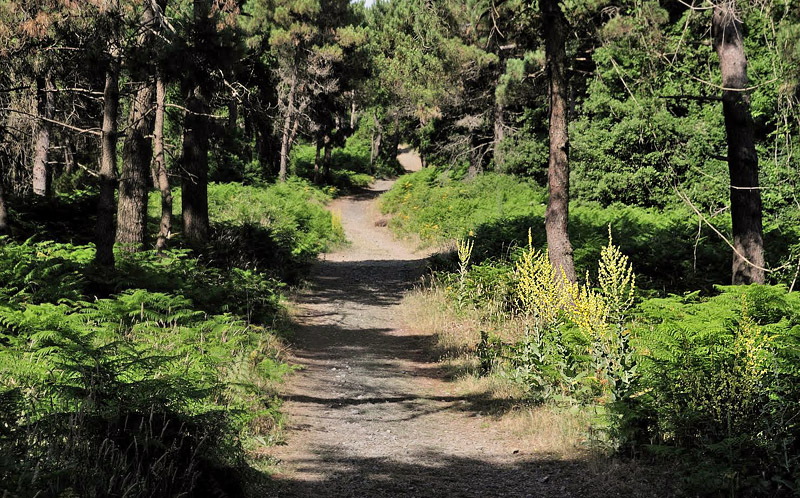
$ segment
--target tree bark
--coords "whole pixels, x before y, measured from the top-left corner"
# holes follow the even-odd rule
[[[383,135],[383,130],[380,121],[376,115],[373,115],[374,128],[373,132],[371,153],[370,164],[373,166],[380,152]]]
[[[239,117],[237,101],[232,100],[228,102],[228,121],[227,119],[228,134],[232,137],[234,136],[238,128],[238,115]]]
[[[712,20],[712,32],[715,48],[720,60],[723,90],[722,97],[724,118],[728,144],[728,161],[731,185],[730,190],[733,241],[732,284],[765,283],[764,263],[764,249],[762,231],[762,202],[759,188],[758,159],[755,147],[753,120],[750,109],[750,97],[744,90],[748,86],[747,59],[744,51],[742,23],[736,19],[735,0],[724,0],[715,5]]]
[[[297,69],[293,70],[287,101],[287,108],[282,133],[282,140],[280,156],[279,179],[282,183],[286,181],[288,164],[288,158],[290,150],[290,142],[291,124],[294,112],[294,103],[297,84]]]
[[[151,142],[148,137],[153,129],[153,120],[150,112],[153,99],[153,87],[151,82],[137,83],[130,106],[128,127],[129,131],[123,146],[122,171],[119,186],[116,241],[123,250],[132,252],[141,250],[144,246],[146,234],[147,208],[149,185],[152,181],[150,164],[153,154]]]
[[[323,145],[322,139],[317,139],[316,144],[314,167],[313,180],[315,184],[321,183],[321,159],[320,155]]]
[[[49,120],[54,118],[54,103],[55,95],[51,75],[47,74],[36,78],[37,96],[37,113],[40,119],[37,126],[37,132],[34,150],[34,159],[32,171],[32,183],[33,193],[38,196],[48,196],[51,192],[51,176],[48,161],[52,124]]]
[[[329,181],[330,178],[330,170],[332,150],[333,143],[332,142],[332,138],[329,132],[325,134],[323,141],[324,145],[323,163],[324,171],[324,178]]]
[[[6,235],[10,234],[10,230],[8,218],[8,212],[4,193],[4,189],[1,180],[0,182],[0,235]]]
[[[166,249],[171,230],[173,203],[169,178],[166,166],[164,147],[164,131],[166,88],[164,80],[159,70],[156,77],[156,106],[154,122],[153,142],[154,150],[154,162],[161,198],[161,214],[156,249],[160,255]]]
[[[147,232],[147,209],[149,185],[152,181],[150,164],[153,154],[151,141],[149,137],[152,132],[154,120],[151,111],[154,93],[151,71],[147,71],[145,81],[134,83],[134,90],[129,112],[128,131],[123,147],[122,172],[119,186],[116,240],[124,251],[134,252],[143,249]],[[143,31],[138,40],[139,47],[144,50],[149,49],[155,15],[151,2],[145,2],[141,17],[141,26]]]
[[[565,41],[567,30],[567,22],[557,0],[540,0],[544,23],[545,53],[549,84],[549,154],[548,177],[549,196],[545,219],[545,224],[549,256],[551,263],[556,270],[563,273],[569,281],[576,282],[576,277],[573,259],[573,251],[568,232],[569,206],[569,181],[568,90],[568,82],[566,74],[566,54]]]
[[[208,107],[202,89],[198,86],[192,90],[186,101],[186,113],[184,119],[183,162],[184,173],[181,181],[182,202],[183,234],[189,245],[197,247],[205,244],[208,240],[209,227],[207,191],[208,171],[208,152],[209,148],[207,119]]]
[[[305,101],[298,107],[295,118],[293,120],[290,134],[289,139],[289,151],[291,148],[294,144],[296,139],[299,132],[301,117],[307,106],[307,102]]]
[[[482,157],[481,157],[479,144],[477,142],[477,130],[470,131],[469,148],[469,165],[467,177],[471,179],[474,178],[483,173]]]
[[[75,148],[70,138],[67,136],[64,142],[64,169],[63,174],[68,176],[72,174],[76,169],[77,164],[75,158]]]
[[[99,175],[100,191],[96,224],[96,262],[101,266],[114,267],[114,198],[116,179],[117,118],[119,101],[119,62],[116,55],[112,55],[112,59],[106,71],[104,92],[103,119],[101,134],[101,157]]]
[[[501,149],[501,144],[505,136],[504,106],[500,100],[496,98],[494,109],[494,123],[493,146],[493,160],[495,171],[502,171],[504,163],[503,151]]]
[[[355,92],[354,89],[351,93],[351,98],[350,121],[350,129],[354,131],[357,124],[358,118],[356,102],[355,97]]]
[[[199,247],[208,242],[209,232],[208,201],[207,195],[209,136],[208,115],[210,110],[204,84],[196,73],[190,82],[188,94],[185,102],[184,133],[182,153],[184,173],[181,180],[182,204],[182,229],[184,238],[190,246]],[[210,0],[193,0],[193,12],[196,35],[195,45],[208,43],[213,31]]]

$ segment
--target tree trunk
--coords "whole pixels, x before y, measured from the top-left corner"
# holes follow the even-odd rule
[[[728,144],[728,161],[730,176],[731,213],[734,250],[732,268],[732,284],[765,283],[764,263],[764,250],[762,234],[762,206],[758,174],[758,159],[754,143],[754,134],[749,95],[743,90],[748,87],[747,62],[743,44],[743,25],[737,20],[734,0],[725,0],[715,6],[712,21],[712,32],[716,51],[719,57],[723,89],[722,95],[724,119]]]
[[[152,182],[150,165],[153,153],[150,137],[153,127],[153,117],[150,111],[153,102],[154,90],[149,70],[144,82],[133,83],[134,90],[129,112],[128,131],[123,147],[122,172],[119,186],[116,240],[124,250],[132,252],[143,249],[147,233],[147,210],[149,186]],[[155,14],[152,3],[147,1],[141,15],[141,24],[142,32],[137,40],[140,49],[149,50],[152,37],[151,33],[154,28]]]
[[[227,119],[228,134],[232,137],[234,136],[238,128],[238,109],[237,102],[233,100],[228,102],[228,121]]]
[[[160,70],[156,77],[156,105],[153,136],[154,156],[154,162],[161,198],[161,214],[156,249],[160,255],[166,249],[171,230],[173,204],[169,178],[166,166],[164,147],[164,130],[166,86]]]
[[[317,184],[321,183],[321,174],[320,176],[321,168],[321,160],[320,155],[323,144],[321,139],[316,140],[316,148],[314,166],[313,181]]]
[[[64,169],[63,174],[67,176],[71,175],[76,169],[75,150],[74,146],[70,138],[67,136],[64,142]]]
[[[545,224],[549,256],[551,263],[556,270],[563,273],[569,281],[574,282],[576,278],[573,259],[573,251],[568,232],[569,206],[569,162],[568,111],[565,38],[567,31],[567,22],[557,0],[541,0],[540,4],[544,18],[544,29],[546,64],[549,82],[549,155],[548,178],[549,196],[545,219]]]
[[[293,120],[291,131],[289,139],[289,151],[294,144],[298,134],[302,115],[307,105],[307,101],[303,101],[296,111],[296,116]]]
[[[113,54],[106,72],[104,92],[103,119],[101,134],[101,157],[99,175],[100,191],[96,224],[96,262],[101,266],[114,267],[114,199],[116,175],[117,118],[119,99],[119,62]]]
[[[148,137],[153,127],[152,115],[149,111],[153,100],[153,88],[150,81],[136,84],[138,88],[134,91],[129,113],[128,127],[129,131],[123,147],[122,170],[119,186],[116,241],[124,250],[132,252],[140,250],[144,247],[146,235],[147,208],[149,185],[152,181],[150,164],[153,154],[151,142]]]
[[[358,119],[356,102],[355,97],[355,92],[354,89],[351,93],[351,98],[350,121],[350,129],[354,131],[357,124]]]
[[[10,229],[8,219],[8,214],[5,196],[4,194],[4,190],[1,180],[0,183],[0,235],[6,235],[10,234]]]
[[[210,111],[204,83],[199,74],[202,68],[194,68],[197,72],[189,82],[185,105],[183,146],[182,151],[183,174],[181,179],[182,209],[182,232],[187,243],[193,247],[200,247],[208,242],[209,232],[208,202],[207,193],[208,171],[209,131],[208,115]],[[210,0],[193,0],[193,15],[196,34],[195,45],[202,47],[209,43],[214,31]]]
[[[51,75],[47,75],[36,77],[37,95],[37,113],[40,119],[37,125],[37,132],[34,150],[34,159],[32,171],[32,181],[33,193],[38,196],[48,196],[51,192],[51,176],[48,165],[48,156],[52,124],[49,120],[54,118],[54,103],[55,95]]]
[[[480,152],[480,148],[477,140],[476,131],[472,131],[470,133],[469,148],[470,146],[469,155],[469,168],[467,177],[471,179],[483,173],[482,158]]]
[[[324,178],[329,181],[330,178],[330,171],[332,148],[332,139],[329,131],[324,137],[324,154],[323,158],[324,174]]]
[[[186,104],[187,109],[184,120],[183,159],[184,173],[181,184],[182,200],[183,234],[189,245],[197,247],[207,243],[209,229],[207,191],[208,155],[209,148],[207,120],[208,106],[202,90],[199,86],[193,89],[187,99]]]
[[[380,151],[382,140],[383,135],[383,131],[381,126],[380,121],[376,115],[373,115],[374,129],[373,134],[371,154],[370,162],[372,166],[378,157]]]
[[[282,183],[286,181],[288,164],[288,158],[290,150],[290,142],[291,124],[294,112],[294,102],[297,83],[297,75],[295,70],[292,75],[287,101],[287,106],[286,115],[284,119],[280,157],[279,179]]]
[[[500,100],[496,98],[494,109],[494,124],[493,147],[493,161],[495,171],[502,171],[504,164],[503,152],[501,149],[501,144],[505,136],[504,106]]]

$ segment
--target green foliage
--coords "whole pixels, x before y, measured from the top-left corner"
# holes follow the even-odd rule
[[[485,333],[475,349],[484,374],[492,372],[517,381],[534,400],[547,402],[595,404],[604,409],[624,401],[632,394],[631,388],[638,377],[637,364],[626,323],[627,312],[633,302],[635,281],[629,261],[610,241],[602,251],[599,265],[600,289],[593,289],[588,281],[583,284],[571,283],[553,269],[546,253],[534,248],[530,237],[528,247],[523,250],[513,270],[486,264],[496,272],[505,271],[505,278],[492,274],[496,290],[498,281],[508,283],[513,304],[511,309],[495,309],[490,299],[482,305],[477,298],[471,305],[487,311],[494,310],[496,319],[511,313],[518,315],[525,323],[525,336],[513,344],[505,344]],[[465,256],[471,245],[459,244],[461,266],[458,277],[459,288],[447,287],[455,295],[454,302],[463,307],[464,296],[476,294],[474,272],[464,269]],[[616,420],[607,419],[603,426],[610,430],[616,430]],[[454,279],[444,276],[445,282]]]
[[[508,175],[486,173],[471,181],[458,180],[435,168],[428,169],[401,177],[390,191],[382,197],[382,210],[393,215],[390,226],[399,233],[418,235],[424,242],[437,243],[472,236],[476,239],[472,262],[479,262],[486,259],[514,261],[518,256],[518,248],[526,245],[530,228],[534,247],[541,249],[547,244],[544,229],[545,191],[533,182]],[[648,293],[660,294],[698,289],[712,292],[714,283],[730,281],[730,248],[704,224],[698,224],[697,217],[687,208],[682,206],[660,209],[616,204],[606,207],[597,203],[574,201],[570,207],[570,237],[575,248],[574,257],[578,273],[595,272],[596,264],[607,241],[609,224],[613,229],[615,242],[636,267],[638,287]],[[768,247],[767,258],[773,268],[796,260],[798,230],[785,224],[768,221],[765,225],[765,243]],[[769,274],[775,283],[791,283],[795,264],[786,270]],[[729,219],[710,219],[723,230],[729,230]]]
[[[513,272],[511,266],[486,263],[484,268],[474,265],[465,271],[440,274],[458,308],[481,286],[493,289],[511,286],[513,305],[499,309],[487,292],[467,302],[498,322],[516,315],[525,318],[525,335],[509,344],[485,332],[474,350],[484,375],[496,375],[517,381],[534,401],[589,406],[595,414],[593,440],[606,447],[644,449],[652,454],[682,458],[681,477],[690,493],[705,495],[734,494],[775,496],[796,492],[800,483],[800,387],[800,297],[780,286],[719,286],[711,297],[696,292],[685,295],[646,299],[634,305],[634,278],[628,258],[610,243],[601,251],[597,290],[588,283],[570,284],[559,280],[545,254],[530,245],[520,255]],[[487,283],[480,282],[479,275],[491,275]]]
[[[28,302],[32,303],[55,302],[61,299],[76,299],[80,297],[85,284],[85,280],[80,270],[91,262],[94,257],[94,252],[91,248],[45,242],[35,243],[29,239],[21,244],[10,243],[7,238],[0,238],[0,281],[4,283],[0,291],[0,303],[13,303]]]
[[[267,272],[286,281],[296,281],[302,272],[303,268],[321,252],[345,241],[341,226],[333,222],[331,215],[323,206],[331,198],[329,194],[301,179],[293,178],[286,182],[259,186],[248,186],[234,183],[210,184],[208,188],[209,216],[213,233],[211,244],[200,257],[209,262],[208,266],[223,265],[229,268],[242,268]],[[154,225],[160,214],[160,196],[154,192],[149,197],[149,215]],[[173,215],[178,216],[180,212],[180,191],[175,189]]]
[[[485,332],[474,350],[484,375],[496,375],[517,381],[534,401],[588,406],[594,413],[592,440],[606,448],[639,451],[682,459],[681,478],[690,493],[706,495],[733,494],[774,496],[796,493],[800,482],[800,355],[800,297],[781,286],[714,287],[709,291],[636,300],[634,276],[631,265],[637,258],[625,256],[623,244],[637,243],[629,223],[613,233],[623,250],[609,242],[600,249],[598,271],[587,273],[586,283],[571,284],[559,280],[543,251],[537,249],[535,233],[531,231],[526,249],[510,251],[510,258],[475,261],[474,256],[482,245],[478,227],[474,244],[459,243],[459,257],[436,276],[450,295],[455,309],[476,308],[492,328],[502,327],[504,319],[525,320],[525,334],[509,343]],[[410,215],[398,227],[418,226],[416,211],[421,219],[442,208],[436,201],[448,187],[469,190],[469,183],[453,184],[428,172],[401,180],[384,205]],[[612,219],[618,212],[576,206],[577,220],[592,216],[597,223]],[[627,207],[628,219],[656,221],[653,211]],[[462,220],[451,220],[446,230],[465,230]],[[576,254],[598,254],[577,245]],[[657,221],[673,227],[671,219]],[[597,288],[589,282],[596,274]]]
[[[693,294],[645,301],[640,305],[634,327],[635,341],[642,367],[639,397],[624,411],[624,419],[632,441],[656,443],[655,450],[678,448],[687,451],[692,463],[703,470],[704,479],[694,479],[689,483],[702,492],[723,488],[732,493],[743,490],[757,494],[770,494],[788,489],[796,492],[800,477],[797,471],[800,460],[800,428],[796,421],[800,414],[800,397],[797,356],[800,334],[800,300],[782,287],[751,286],[747,287],[719,287],[719,294],[709,298]]]
[[[369,142],[354,136],[348,139],[344,148],[332,150],[328,176],[320,178],[324,185],[323,190],[334,196],[339,192],[351,192],[368,186],[374,179],[371,174]],[[316,146],[309,144],[298,144],[292,148],[290,163],[290,170],[296,175],[310,181],[314,180],[314,166],[316,158]]]
[[[478,235],[475,250],[475,259],[482,260],[488,255],[498,255],[499,251],[490,253],[487,244],[493,244],[496,240],[488,242],[479,229],[496,222],[544,212],[544,191],[532,184],[507,175],[487,174],[478,176],[472,181],[462,182],[434,168],[427,168],[419,172],[400,177],[392,189],[382,197],[382,211],[393,214],[391,226],[399,232],[417,234],[425,241],[436,242]]]
[[[0,247],[0,272],[4,276],[0,294],[0,419],[5,421],[0,433],[0,487],[15,496],[75,494],[82,496],[104,496],[131,493],[138,496],[172,496],[208,488],[232,495],[240,492],[231,470],[245,466],[243,444],[254,438],[274,440],[282,423],[273,386],[291,369],[282,361],[282,346],[272,330],[262,327],[280,317],[280,284],[253,270],[212,268],[190,258],[186,251],[172,251],[161,257],[149,252],[121,257],[119,272],[109,280],[108,275],[97,275],[91,265],[94,248],[47,242],[18,244],[6,240]],[[96,289],[117,289],[117,294],[97,299]]]

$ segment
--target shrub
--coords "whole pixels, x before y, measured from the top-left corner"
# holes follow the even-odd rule
[[[212,242],[201,255],[203,259],[209,266],[218,265],[270,272],[274,276],[289,281],[296,281],[305,266],[321,252],[344,241],[344,234],[340,225],[335,224],[330,213],[324,206],[331,196],[304,180],[293,178],[286,182],[263,186],[246,186],[238,184],[210,184],[208,190],[209,214],[212,231]],[[150,195],[149,214],[154,225],[160,214],[160,198],[156,192]],[[174,215],[178,215],[180,211],[180,193],[177,189],[174,194]]]
[[[235,469],[245,466],[243,443],[255,437],[273,440],[280,426],[279,402],[272,387],[290,369],[282,360],[280,341],[259,323],[271,323],[279,316],[280,284],[250,270],[213,268],[203,265],[184,251],[171,251],[161,258],[150,252],[119,256],[119,272],[111,278],[95,274],[91,264],[95,252],[92,247],[30,241],[20,244],[6,241],[0,248],[0,271],[4,278],[0,293],[0,421],[0,488],[16,496],[52,495],[107,496],[111,495],[168,496],[183,494],[240,494]],[[103,289],[118,289],[113,296],[94,298],[98,282],[102,277]],[[151,290],[131,288],[139,284],[149,286]]]
[[[400,234],[415,234],[425,243],[436,244],[470,236],[476,239],[472,261],[516,259],[520,247],[525,247],[531,226],[533,245],[541,250],[546,244],[544,225],[546,191],[533,182],[506,175],[486,173],[470,181],[462,181],[434,168],[401,177],[390,191],[382,197],[382,210],[392,216],[390,226]],[[596,272],[595,265],[605,244],[609,224],[614,228],[616,245],[630,257],[639,277],[636,285],[647,295],[656,295],[700,289],[712,293],[716,283],[730,281],[730,248],[704,224],[699,225],[696,216],[684,205],[658,209],[615,204],[605,207],[593,202],[575,201],[570,205],[570,237],[575,248],[574,255],[577,273]],[[784,223],[780,226],[768,221],[765,225],[765,240],[770,250],[767,254],[771,267],[787,267],[784,271],[769,274],[775,284],[792,282],[796,265],[798,232]],[[711,219],[724,231],[729,229],[729,219]]]
[[[332,150],[328,178],[320,178],[325,185],[332,186],[341,191],[348,192],[367,187],[374,179],[372,175],[376,172],[370,164],[370,145],[368,140],[353,136],[348,138],[344,148],[336,148]],[[310,181],[314,180],[314,167],[316,156],[316,146],[312,144],[299,144],[293,147],[290,160],[290,170],[296,175]]]
[[[524,384],[533,396],[546,401],[612,404],[629,397],[636,376],[637,365],[625,326],[626,314],[633,302],[635,280],[629,261],[610,241],[602,252],[599,266],[600,289],[593,289],[588,281],[583,284],[570,282],[552,267],[546,253],[536,250],[529,235],[528,247],[520,254],[514,273],[516,303],[526,322],[526,332],[521,341],[506,347],[486,337],[478,348],[485,357],[491,343],[499,348],[494,354],[494,358],[505,358],[509,367],[505,372]],[[483,357],[482,364],[488,365]]]
[[[769,494],[796,488],[800,478],[797,471],[800,454],[799,434],[800,394],[797,362],[800,343],[800,299],[779,287],[759,286],[739,287],[718,287],[719,294],[709,298],[694,294],[645,301],[640,306],[635,329],[642,367],[641,396],[627,414],[626,422],[639,442],[657,443],[656,449],[682,448],[688,450],[705,477],[691,482],[700,489],[756,490]]]

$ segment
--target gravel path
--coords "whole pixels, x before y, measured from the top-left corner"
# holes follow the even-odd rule
[[[340,211],[350,246],[324,256],[312,272],[309,288],[296,298],[298,326],[293,360],[304,368],[290,379],[283,393],[289,425],[286,445],[274,448],[273,455],[279,460],[274,496],[316,497],[385,496],[418,497],[451,496],[465,497],[538,496],[648,496],[646,483],[633,489],[620,479],[587,479],[587,475],[605,474],[587,462],[558,460],[527,452],[480,415],[484,400],[453,395],[437,364],[423,353],[430,336],[401,328],[396,310],[404,294],[423,275],[425,255],[394,239],[387,228],[377,225],[376,197],[391,187],[391,181],[378,181],[367,191],[335,201],[331,208]],[[412,152],[399,157],[407,169],[418,169],[420,160]]]

